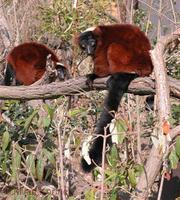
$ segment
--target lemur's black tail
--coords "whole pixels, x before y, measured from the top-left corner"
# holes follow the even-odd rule
[[[115,111],[115,113],[118,109],[118,107],[124,93],[127,92],[128,87],[131,81],[137,77],[139,77],[135,74],[125,73],[117,73],[112,75],[109,79],[107,83],[108,90],[108,94],[105,100],[104,104],[104,108],[100,116],[100,118],[97,124],[95,134],[101,135],[99,136],[101,137],[97,137],[94,141],[89,151],[89,155],[91,159],[91,163],[89,166],[88,164],[84,158],[83,157],[81,161],[82,169],[86,172],[90,172],[94,167],[95,169],[95,162],[97,166],[98,165],[101,164],[102,158],[103,141],[103,137],[100,136],[105,134],[104,133],[104,129],[111,121],[114,117],[113,115],[115,115],[110,111]],[[111,139],[109,136],[106,141],[106,145],[111,143]],[[109,134],[109,130],[107,127],[106,134]]]
[[[11,64],[7,63],[7,65],[5,69],[4,78],[4,85],[9,86],[12,84],[14,77],[15,79],[14,75],[14,71]]]
[[[23,84],[16,79],[16,75],[14,70],[11,64],[7,63],[7,64],[4,75],[4,82],[3,84],[7,86],[14,85],[21,85]]]

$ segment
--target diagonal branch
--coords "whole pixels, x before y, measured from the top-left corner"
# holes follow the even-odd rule
[[[167,135],[168,136],[164,135],[164,130],[163,130],[165,122],[169,126],[170,109],[169,94],[170,85],[167,79],[166,71],[166,67],[163,58],[164,51],[167,45],[171,42],[176,39],[180,36],[180,28],[173,33],[173,34],[162,37],[157,43],[155,47],[151,52],[151,56],[154,67],[155,78],[156,82],[156,88],[157,102],[156,100],[158,111],[157,113],[158,117],[158,128],[157,133],[158,133],[157,137],[159,138],[159,142],[158,146],[153,145],[148,159],[147,160],[144,171],[140,177],[139,181],[136,188],[137,192],[137,199],[139,199],[144,200],[148,198],[149,190],[152,186],[159,172],[163,162],[164,156],[167,152],[169,143],[167,139],[168,139],[169,134],[171,137],[171,133],[166,133]],[[174,130],[177,130],[177,134],[180,134],[180,126],[179,126]]]

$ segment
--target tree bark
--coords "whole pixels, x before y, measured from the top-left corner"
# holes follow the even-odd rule
[[[86,91],[91,91],[92,89],[87,86],[86,83],[86,77],[81,77],[74,79],[70,79],[64,82],[56,82],[49,84],[45,85],[19,86],[0,86],[0,99],[16,99],[22,100],[43,99],[54,99],[62,95],[72,95],[85,92]],[[155,86],[154,82],[151,78],[148,77],[144,78],[138,78],[131,83],[127,92],[135,94],[142,95],[154,94],[155,92]],[[180,98],[180,84],[178,80],[168,77],[171,93],[171,95],[177,98]],[[93,85],[93,89],[98,90],[105,90],[106,88],[106,82],[108,78],[99,78],[95,80]]]

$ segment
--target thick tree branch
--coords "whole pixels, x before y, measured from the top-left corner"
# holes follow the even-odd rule
[[[40,99],[51,99],[59,97],[61,95],[71,95],[81,93],[85,91],[90,91],[90,89],[86,84],[86,78],[84,77],[80,77],[75,79],[70,79],[64,82],[55,82],[50,84],[44,85],[19,86],[0,86],[0,99],[21,99],[25,100]],[[145,77],[147,78],[138,78],[135,80],[130,84],[128,92],[130,93],[142,95],[152,94],[155,93],[155,89],[154,91],[155,86],[154,82],[151,78]],[[169,82],[171,93],[171,95],[175,97],[180,98],[180,84],[178,80],[171,78],[169,78]],[[108,78],[99,78],[94,81],[94,89],[98,90],[102,90],[106,89],[106,82]]]

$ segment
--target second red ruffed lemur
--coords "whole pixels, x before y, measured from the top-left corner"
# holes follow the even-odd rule
[[[56,55],[51,49],[44,45],[36,42],[26,42],[28,43],[23,43],[15,47],[11,50],[7,56],[7,67],[5,71],[5,75],[4,84],[7,85],[11,85],[14,78],[15,80],[17,85],[21,84],[26,85],[31,85],[42,77],[46,70],[46,66],[47,56],[51,54],[51,59],[53,62],[58,73],[58,78],[63,81],[65,77],[68,76],[68,72],[67,68],[64,64],[60,63],[60,61]]]
[[[93,60],[94,64],[94,68],[93,73],[87,75],[87,83],[92,84],[93,80],[98,77],[105,77],[111,75],[107,83],[108,93],[104,103],[104,108],[101,114],[98,122],[96,128],[95,133],[100,136],[96,138],[93,143],[89,151],[89,156],[92,161],[89,165],[83,157],[81,163],[82,167],[85,172],[89,172],[97,165],[101,164],[102,160],[103,137],[100,135],[104,135],[104,128],[112,122],[110,121],[114,118],[113,113],[117,111],[120,102],[123,95],[127,90],[129,85],[132,80],[140,76],[144,77],[152,73],[153,67],[149,52],[151,48],[150,42],[144,33],[136,26],[128,24],[116,24],[112,25],[97,26],[91,30],[90,29],[80,34],[77,38],[77,42],[81,49],[91,56]],[[111,139],[108,137],[106,144],[111,144]],[[109,130],[107,127],[106,134],[109,134]]]

